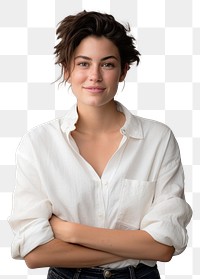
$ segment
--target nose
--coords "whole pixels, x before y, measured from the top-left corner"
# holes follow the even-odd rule
[[[94,82],[98,82],[102,81],[102,77],[101,70],[99,67],[100,66],[95,66],[91,68],[90,74],[89,76],[89,80]]]

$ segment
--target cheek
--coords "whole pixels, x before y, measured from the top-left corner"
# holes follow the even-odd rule
[[[114,76],[113,76],[111,80],[112,80],[113,86],[118,86],[118,84],[120,81],[120,75],[116,75]]]
[[[71,75],[70,79],[72,84],[75,83],[73,84],[83,81],[85,79],[86,79],[87,76],[86,75],[84,72],[78,72],[71,74]]]
[[[109,81],[114,84],[119,82],[120,76],[121,75],[117,72],[113,72],[112,71],[104,73],[103,77],[105,81],[106,80]]]

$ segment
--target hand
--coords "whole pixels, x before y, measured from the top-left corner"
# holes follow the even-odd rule
[[[52,215],[51,219],[49,221],[51,226],[54,233],[55,238],[66,242],[70,242],[71,236],[73,235],[72,232],[72,226],[73,224],[69,222],[63,220],[54,215]]]

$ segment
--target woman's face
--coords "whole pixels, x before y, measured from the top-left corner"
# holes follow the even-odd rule
[[[74,55],[71,62],[71,68],[70,77],[68,81],[71,85],[72,90],[77,99],[78,104],[94,106],[98,107],[106,104],[113,100],[118,88],[118,83],[124,80],[127,70],[121,71],[121,62],[119,52],[117,47],[111,41],[104,37],[87,36],[89,37],[84,38],[75,50]]]

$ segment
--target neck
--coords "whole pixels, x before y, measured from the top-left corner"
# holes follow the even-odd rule
[[[78,103],[78,111],[79,117],[78,121],[76,125],[76,130],[81,133],[93,134],[97,134],[109,132],[112,132],[120,129],[124,122],[124,115],[117,110],[117,107],[115,102],[114,101],[107,104],[106,105],[99,107],[87,106],[79,105]]]

